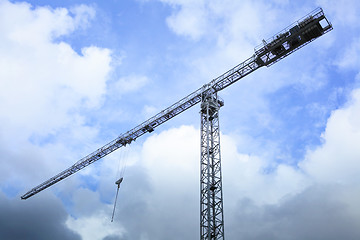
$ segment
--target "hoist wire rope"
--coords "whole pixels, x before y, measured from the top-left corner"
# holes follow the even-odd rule
[[[120,188],[118,185],[117,189],[116,196],[114,204],[114,206],[112,214],[111,222],[113,222],[115,211],[117,201],[119,189]]]
[[[130,146],[126,147],[128,148],[123,149],[123,151],[121,151],[118,162],[118,165],[116,173],[116,181],[124,176],[127,164],[127,160],[129,155],[130,150]],[[113,222],[115,212],[118,196],[119,191],[120,187],[120,182],[117,187],[116,195],[115,199],[114,204],[112,215],[111,222]],[[121,164],[121,168],[120,166]]]
[[[132,148],[130,145],[126,148],[125,147],[124,155],[122,163],[122,165],[121,169],[119,173],[119,174],[121,174],[116,176],[123,177],[124,177],[125,171],[126,169],[129,156],[130,154],[131,156],[130,152]]]
[[[118,160],[117,169],[115,177],[117,179],[118,176],[120,172],[120,167],[121,161],[123,158],[124,154],[127,149],[126,146],[124,150],[123,148],[122,151],[121,150],[119,156]]]

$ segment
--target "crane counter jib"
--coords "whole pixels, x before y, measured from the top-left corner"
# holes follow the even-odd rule
[[[117,138],[78,161],[70,167],[44,182],[33,188],[22,196],[21,199],[26,199],[36,194],[82,169],[87,166],[95,162],[114,151],[130,143],[146,133],[152,133],[155,128],[169,120],[202,101],[204,97],[209,93],[215,93],[227,87],[256,70],[264,66],[268,67],[301,48],[319,37],[332,30],[332,26],[325,16],[322,8],[318,8],[278,33],[268,40],[263,40],[263,44],[255,48],[252,56],[243,62],[198,89],[184,98],[132,129],[121,135]]]

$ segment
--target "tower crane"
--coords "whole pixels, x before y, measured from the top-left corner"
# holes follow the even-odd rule
[[[197,104],[201,102],[201,125],[200,186],[200,239],[224,239],[224,227],[223,204],[222,182],[221,161],[220,149],[219,110],[224,104],[223,100],[218,96],[218,92],[234,83],[258,69],[264,66],[270,66],[294,52],[333,29],[331,24],[325,16],[321,8],[316,9],[267,40],[254,49],[254,54],[249,58],[220,76],[211,81],[177,102],[127,132],[120,135],[112,141],[81,159],[68,168],[35,187],[23,195],[21,199],[27,199],[95,162],[116,150],[129,144],[146,133],[151,133],[157,127]]]

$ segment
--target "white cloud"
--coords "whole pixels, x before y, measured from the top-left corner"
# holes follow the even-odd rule
[[[70,217],[66,223],[67,227],[80,235],[82,239],[95,240],[101,240],[108,236],[112,236],[121,237],[124,233],[122,229],[118,226],[111,222],[108,213],[101,212],[90,216],[83,217],[76,219]]]
[[[81,4],[82,5],[77,5],[71,8],[70,11],[74,16],[73,20],[76,27],[77,26],[78,26],[82,28],[86,28],[87,27],[91,24],[90,21],[92,19],[96,16],[96,12],[95,9],[87,5]]]
[[[360,168],[360,153],[359,149],[360,135],[360,90],[358,89],[353,91],[351,100],[346,107],[334,111],[328,120],[325,132],[322,137],[324,143],[321,147],[313,151],[309,151],[304,161],[299,166],[306,171],[309,175],[318,181],[323,182],[331,182],[348,184],[349,183],[356,183],[360,182],[359,174]]]
[[[35,166],[39,169],[50,167],[47,171],[51,172],[58,167],[67,165],[69,151],[77,144],[87,142],[97,134],[97,130],[89,127],[81,114],[82,109],[95,109],[101,105],[103,96],[106,91],[106,85],[111,69],[111,50],[92,46],[82,48],[80,55],[67,43],[59,41],[59,37],[68,36],[81,27],[85,29],[95,15],[94,9],[83,4],[72,9],[72,15],[66,8],[34,7],[26,3],[11,3],[7,1],[0,1],[0,63],[1,67],[0,72],[0,125],[1,151],[6,158],[2,158],[1,179],[5,179],[15,171],[19,174],[14,178],[38,178],[39,172],[27,171]],[[49,159],[62,159],[48,164]],[[67,141],[68,147],[62,145]],[[61,145],[60,139],[65,140]]]
[[[206,32],[208,26],[207,25],[208,16],[206,14],[204,3],[204,1],[189,1],[191,2],[183,1],[178,2],[176,1],[163,1],[169,3],[176,6],[180,6],[180,10],[173,14],[167,18],[167,23],[170,28],[177,34],[187,36],[192,39],[197,40],[201,38]]]
[[[123,77],[118,80],[115,85],[115,90],[118,95],[120,95],[126,93],[133,92],[145,86],[149,81],[148,77],[144,76],[130,75],[132,76],[129,76]]]
[[[33,132],[48,132],[65,124],[69,123],[68,111],[80,107],[93,107],[99,105],[101,96],[105,91],[105,84],[110,68],[110,50],[93,47],[82,48],[82,56],[78,55],[66,42],[54,43],[55,37],[69,33],[75,29],[75,20],[69,16],[67,9],[58,9],[38,8],[31,10],[28,4],[12,4],[2,1],[1,16],[2,28],[2,34],[0,38],[1,44],[5,51],[1,51],[0,60],[2,67],[0,71],[1,85],[0,92],[2,115],[4,121],[2,125],[8,132],[10,128],[16,132],[16,128],[21,129],[22,133],[28,136]]]
[[[224,195],[226,198],[227,203],[234,207],[239,199],[246,198],[250,199],[256,203],[261,205],[266,204],[275,204],[288,195],[292,195],[300,192],[308,186],[309,186],[309,182],[302,173],[291,166],[281,164],[276,166],[272,166],[272,160],[265,160],[261,157],[257,156],[253,156],[238,152],[236,145],[236,141],[230,136],[225,135],[221,137],[222,145],[222,152],[224,187]],[[272,167],[273,169],[269,171],[267,169]]]
[[[350,237],[358,236],[358,231],[350,231],[353,222],[360,218],[358,178],[359,169],[357,144],[359,140],[359,122],[360,90],[353,93],[354,98],[345,108],[334,111],[328,122],[324,137],[324,144],[316,150],[309,152],[305,160],[298,167],[282,164],[273,166],[273,159],[266,160],[261,157],[239,152],[235,139],[227,135],[221,135],[225,217],[228,236],[245,236],[250,240],[264,235],[269,239],[282,239],[289,234],[293,234],[295,239],[330,236],[322,222],[327,219],[333,230],[333,234],[343,234]],[[168,229],[179,239],[190,238],[197,233],[199,177],[199,130],[191,126],[182,126],[152,135],[131,154],[133,168],[129,169],[122,186],[117,212],[115,218],[121,228],[115,231],[106,230],[106,234],[116,234],[141,239],[141,235],[150,238],[165,239],[170,237]],[[85,224],[97,224],[108,230],[107,225],[101,219],[110,217],[110,213],[103,215],[95,214],[85,219],[93,205],[103,209],[108,209],[110,205],[99,202],[97,194],[87,190],[75,193],[77,205],[89,198],[94,200],[76,209],[85,211],[84,216],[77,220],[68,220],[68,225],[77,230],[82,236],[86,236]],[[102,196],[113,197],[115,186],[109,179],[109,171],[102,170],[98,179],[103,190],[100,190]],[[114,172],[110,159],[102,166]],[[142,173],[133,177],[134,169],[144,168]],[[297,232],[298,225],[307,230]],[[263,226],[257,232],[255,226]],[[185,234],[184,227],[188,229]],[[268,167],[273,167],[269,172]],[[144,183],[150,184],[144,187]]]
[[[359,1],[355,0],[341,0],[337,1],[321,0],[316,0],[319,5],[319,6],[323,7],[326,12],[331,16],[332,22],[340,28],[339,24],[345,26],[346,26],[347,29],[352,28],[358,28],[358,14],[360,7]]]
[[[56,171],[54,166],[65,165],[61,162],[35,163],[51,157],[58,159],[67,157],[72,150],[57,142],[40,147],[28,142],[29,138],[45,141],[52,134],[60,137],[65,145],[72,141],[92,145],[92,140],[98,133],[95,128],[86,126],[84,116],[72,113],[76,110],[87,109],[93,110],[101,105],[102,97],[106,92],[106,81],[110,71],[111,51],[93,46],[83,48],[81,54],[76,53],[68,43],[54,42],[55,38],[63,36],[88,25],[96,12],[89,6],[80,6],[70,10],[73,16],[65,9],[38,8],[32,9],[28,4],[11,4],[1,0],[0,15],[0,49],[0,80],[0,109],[4,109],[0,115],[0,141],[3,145],[0,151],[6,160],[2,166],[0,179],[8,181],[15,168],[18,175],[41,175]],[[328,210],[334,210],[332,217],[332,226],[336,226],[335,216],[340,216],[340,220],[358,220],[360,216],[358,178],[356,174],[359,170],[357,144],[359,140],[359,119],[360,92],[355,90],[353,101],[345,108],[333,112],[323,136],[324,144],[316,150],[309,151],[304,162],[297,167],[274,163],[273,159],[265,159],[266,154],[255,137],[243,136],[243,147],[233,136],[221,135],[226,229],[234,239],[240,235],[253,239],[263,237],[268,233],[283,237],[294,233],[299,226],[307,226],[308,218],[315,224],[306,229],[307,239],[317,230],[314,226],[319,226],[323,231]],[[81,188],[76,188],[79,183],[70,179],[55,188],[71,199],[74,217],[68,218],[67,226],[82,235],[84,239],[100,239],[111,236],[129,237],[133,239],[191,239],[198,236],[199,156],[199,130],[191,126],[182,126],[153,134],[137,147],[130,157],[128,171],[122,186],[115,225],[110,223],[112,198],[115,190],[114,180],[116,160],[121,157],[116,153],[102,160],[101,167],[92,166],[80,173],[78,177],[91,178],[98,183],[96,192]],[[229,64],[249,56],[254,42],[273,33],[273,29],[264,29],[267,23],[277,20],[277,11],[264,4],[247,2],[214,1],[210,3],[186,1],[164,1],[174,7],[175,11],[167,20],[168,25],[175,33],[198,40],[209,37],[216,42],[215,47],[206,50],[210,53],[203,57],[196,57],[191,61],[204,76],[214,77],[214,71],[227,70]],[[268,107],[261,97],[261,91],[269,91],[283,84],[267,78],[238,93],[244,97],[243,108],[253,109],[255,100],[262,124],[269,125]],[[131,75],[114,82],[119,93],[132,93],[150,83],[146,76]],[[253,151],[258,155],[249,155],[244,145],[253,145]],[[144,107],[145,114],[153,112],[153,107]],[[310,79],[304,75],[301,81],[308,83]],[[286,5],[289,1],[275,1],[281,5]],[[321,68],[316,77],[323,77]],[[35,165],[40,166],[36,170],[29,172]],[[314,106],[315,112],[322,106]],[[334,188],[333,182],[341,182]],[[216,25],[214,19],[220,20]],[[70,159],[75,159],[72,153]]]
[[[360,38],[357,38],[352,40],[351,44],[347,45],[345,49],[345,50],[336,63],[340,68],[347,69],[351,69],[358,70],[360,66],[359,61],[360,63],[360,56],[359,58],[360,52]]]
[[[249,240],[261,236],[268,236],[268,239],[285,239],[282,235],[295,234],[293,239],[330,236],[323,224],[324,219],[329,219],[329,224],[333,226],[333,234],[348,236],[352,239],[359,235],[358,231],[349,231],[352,225],[341,223],[358,221],[360,217],[360,209],[357,203],[360,198],[358,184],[360,180],[357,174],[360,170],[358,144],[360,136],[359,122],[360,90],[355,90],[352,99],[345,108],[334,111],[328,121],[326,130],[323,135],[324,141],[323,145],[307,154],[306,159],[297,166],[281,164],[273,165],[273,159],[266,160],[259,156],[249,155],[239,152],[235,139],[227,135],[221,135],[224,197],[226,220],[226,224],[230,236],[247,236]],[[179,238],[190,237],[197,231],[192,225],[197,224],[197,211],[199,184],[199,130],[191,126],[182,126],[151,135],[144,143],[138,155],[138,162],[145,170],[151,193],[144,198],[147,207],[143,208],[144,217],[141,234],[152,238],[163,239],[167,237],[166,229],[175,229],[171,232],[179,231],[178,226],[190,226],[191,232],[178,234]],[[168,221],[161,226],[151,226],[150,221],[159,222],[163,219],[176,219],[176,221]],[[306,234],[295,229],[300,225],[307,230]],[[258,225],[264,226],[258,231],[251,231]],[[135,190],[137,185],[133,185],[128,194]],[[122,198],[125,203],[128,197],[123,195]],[[311,225],[306,224],[311,218]],[[314,219],[313,213],[318,214]]]
[[[182,126],[179,128],[171,129],[167,131],[163,131],[159,135],[155,134],[149,137],[144,144],[142,151],[142,156],[144,159],[144,164],[150,172],[150,177],[157,191],[165,192],[174,186],[177,186],[179,192],[186,192],[186,189],[195,189],[189,186],[195,183],[196,189],[199,169],[198,170],[199,148],[199,139],[200,135],[197,129],[196,129],[191,126]]]
[[[167,23],[171,30],[180,35],[187,36],[195,40],[198,40],[204,37],[209,38],[214,38],[221,44],[228,44],[229,37],[245,38],[251,40],[258,35],[260,28],[269,20],[275,21],[275,14],[276,10],[272,9],[270,11],[270,6],[262,2],[244,1],[240,2],[232,1],[213,1],[209,2],[201,0],[195,1],[169,0],[161,0],[161,2],[168,4],[173,7],[174,10],[171,16],[167,17]],[[264,12],[268,13],[266,15],[262,14]],[[246,37],[244,37],[244,33],[246,33]]]
[[[140,233],[147,235],[151,238],[166,239],[167,229],[173,229],[172,234],[177,233],[175,239],[192,238],[197,231],[198,221],[199,167],[200,156],[199,141],[200,136],[199,129],[189,126],[182,126],[178,128],[173,128],[150,136],[144,143],[142,147],[134,154],[138,156],[136,167],[143,167],[146,175],[137,177],[148,179],[151,194],[146,194],[146,191],[142,190],[139,200],[143,199],[147,207],[142,208],[141,227]],[[234,139],[222,134],[222,155],[225,210],[229,213],[237,206],[239,200],[245,198],[250,199],[261,206],[265,204],[277,204],[284,198],[299,193],[309,185],[303,174],[289,166],[280,165],[270,173],[265,173],[265,168],[269,166],[267,162],[255,156],[238,153]],[[123,188],[129,187],[121,192],[121,199],[118,206],[125,208],[132,194],[139,191],[139,186],[135,182],[141,181],[138,179],[125,177]],[[117,216],[124,227],[124,210],[118,210]],[[133,207],[125,212],[130,215],[135,214],[137,208]],[[185,227],[190,229],[186,233],[181,230]],[[153,226],[154,222],[162,222],[162,224]],[[99,178],[105,179],[105,176]],[[109,182],[110,186],[114,184]],[[108,190],[114,191],[114,188]]]
[[[190,1],[173,0],[163,2],[173,7],[173,11],[167,20],[169,28],[175,33],[181,36],[186,36],[202,43],[195,46],[196,54],[189,54],[187,59],[183,60],[191,64],[188,80],[190,79],[198,85],[203,84],[228,70],[253,55],[255,46],[261,44],[261,40],[270,37],[305,13],[299,10],[289,12],[288,7],[286,2],[250,1],[196,1],[194,4]],[[286,83],[277,81],[279,77],[273,77],[271,81],[267,80],[256,85],[256,91],[262,91],[267,88],[273,89],[289,83],[289,78]],[[287,71],[284,68],[280,74]],[[197,76],[195,79],[190,76]],[[272,75],[269,72],[267,76]]]
[[[159,112],[160,112],[159,109],[153,106],[145,105],[142,111],[142,115],[146,117],[144,118],[149,118],[153,116]]]
[[[324,10],[327,14],[329,19],[334,27],[334,31],[328,39],[330,40],[332,46],[333,46],[342,50],[336,54],[336,56],[332,62],[335,66],[339,67],[340,71],[356,70],[358,73],[355,80],[359,81],[360,77],[359,69],[360,67],[359,63],[360,41],[358,18],[360,9],[360,5],[359,1],[353,0],[341,0],[336,2],[324,0],[318,0],[319,4],[324,8]]]

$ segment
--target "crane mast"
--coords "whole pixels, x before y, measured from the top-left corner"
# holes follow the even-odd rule
[[[264,66],[268,67],[306,45],[319,37],[332,30],[332,26],[325,16],[322,8],[317,8],[309,14],[295,22],[269,39],[254,49],[255,53],[249,58],[220,76],[212,80],[195,91],[134,128],[120,135],[112,141],[81,159],[68,168],[44,182],[33,188],[22,196],[21,199],[27,199],[95,162],[116,150],[127,145],[146,133],[151,133],[157,127],[195,105],[201,102],[201,144],[200,175],[200,239],[224,239],[223,201],[221,169],[220,142],[219,117],[219,110],[224,104],[223,100],[218,97],[217,93],[227,87],[256,70]]]
[[[200,113],[201,115],[201,125],[200,129],[201,137],[200,174],[200,239],[224,239],[224,227],[222,185],[220,143],[219,110],[224,104],[222,99],[217,96],[217,92],[213,93],[209,92],[203,94]]]

